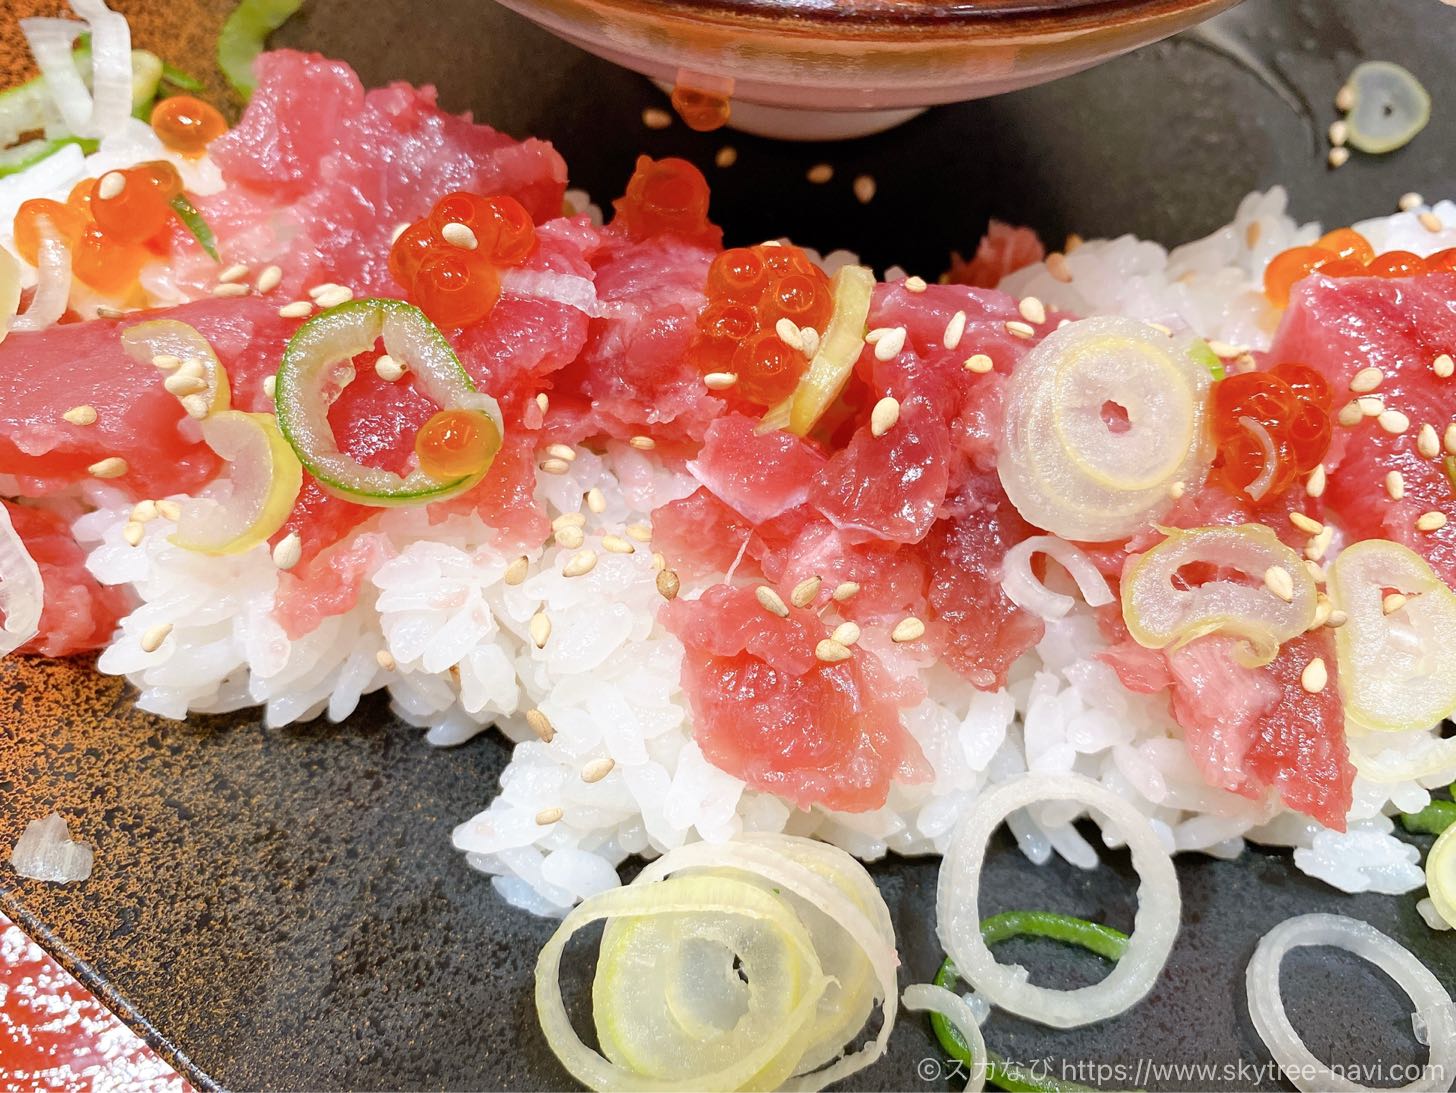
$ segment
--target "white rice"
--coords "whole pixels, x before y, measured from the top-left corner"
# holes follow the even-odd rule
[[[1235,858],[1246,842],[1295,847],[1295,867],[1345,891],[1407,892],[1424,883],[1413,849],[1394,837],[1389,813],[1419,809],[1456,770],[1389,786],[1357,779],[1348,833],[1335,833],[1271,800],[1257,802],[1206,785],[1183,744],[1165,697],[1131,694],[1094,655],[1103,646],[1094,619],[1082,608],[1048,627],[1045,638],[1015,665],[1005,691],[981,693],[939,664],[919,668],[929,698],[904,716],[935,772],[929,784],[893,787],[885,807],[862,814],[796,810],[708,764],[693,741],[686,698],[678,686],[682,646],[653,620],[659,604],[649,546],[627,556],[603,551],[589,575],[567,579],[559,571],[569,551],[550,544],[530,552],[531,576],[515,588],[503,581],[512,556],[493,548],[490,529],[473,514],[431,527],[422,511],[383,510],[355,534],[374,553],[357,606],[293,642],[271,616],[279,576],[264,548],[229,559],[205,558],[169,545],[167,520],[150,522],[138,548],[120,538],[130,508],[101,486],[91,488],[97,510],[76,523],[77,536],[92,546],[87,566],[104,583],[131,586],[140,601],[100,660],[102,671],[126,675],[139,690],[139,706],[168,717],[262,705],[270,727],[318,716],[347,718],[362,695],[386,687],[395,711],[439,745],[458,744],[494,723],[517,745],[487,808],[455,829],[454,842],[509,902],[538,913],[559,915],[584,896],[618,884],[616,868],[628,854],[657,854],[692,839],[724,840],[748,829],[819,835],[863,858],[943,850],[955,823],[984,787],[1028,770],[1076,770],[1099,780],[1144,810],[1170,848]],[[1245,199],[1234,222],[1208,238],[1170,251],[1132,238],[1086,243],[1068,258],[1075,280],[1064,285],[1038,267],[1013,275],[1006,287],[1078,313],[1129,313],[1248,347],[1267,344],[1271,320],[1260,289],[1263,265],[1278,249],[1317,237],[1316,225],[1298,226],[1284,214],[1285,194],[1277,189]],[[539,475],[536,493],[550,515],[582,512],[589,547],[697,485],[629,447],[613,444],[603,457],[583,451],[564,475]],[[1071,825],[1072,815],[1048,805],[1010,818],[1022,851],[1039,863],[1056,853],[1080,867],[1095,865],[1097,853]],[[1397,245],[1426,253],[1456,243],[1456,228],[1433,235],[1410,212],[1360,225],[1379,249]],[[533,708],[547,715],[556,732],[549,745],[536,738],[524,717]],[[539,609],[553,622],[545,648],[534,647],[527,627]],[[155,653],[141,650],[140,635],[163,623],[173,629]],[[606,776],[588,784],[582,769],[605,758],[615,764]],[[592,486],[606,497],[606,511],[593,514],[582,502]],[[1394,747],[1430,746],[1430,734],[1414,734]],[[1444,202],[1435,211],[1456,225],[1456,206]]]

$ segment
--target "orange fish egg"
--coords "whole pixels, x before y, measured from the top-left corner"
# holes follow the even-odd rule
[[[186,156],[199,156],[205,151],[208,144],[227,131],[227,124],[221,113],[208,103],[189,95],[178,95],[164,98],[154,107],[151,117],[151,126],[166,148]]]
[[[135,283],[141,268],[152,256],[144,246],[114,238],[93,223],[85,228],[73,249],[72,262],[75,276],[91,288],[109,295],[121,295]]]
[[[502,437],[492,419],[477,410],[450,409],[437,412],[421,427],[416,436],[415,449],[421,469],[434,478],[449,480],[475,475],[486,469],[500,449]]]
[[[85,227],[85,216],[71,205],[43,198],[28,200],[22,203],[16,213],[13,224],[13,231],[16,247],[21,257],[33,265],[37,264],[41,231],[40,221],[45,220],[53,231],[73,247]]]
[[[108,235],[119,241],[139,243],[152,239],[167,229],[172,217],[171,201],[181,191],[180,180],[169,164],[144,164],[127,170],[109,172],[100,178],[90,196],[90,210],[96,224]]]

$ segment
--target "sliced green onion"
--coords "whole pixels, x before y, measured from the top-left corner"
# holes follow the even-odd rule
[[[1391,62],[1375,61],[1361,64],[1353,71],[1347,84],[1354,96],[1354,103],[1347,116],[1349,144],[1357,150],[1372,154],[1383,154],[1398,149],[1411,141],[1429,122],[1431,103],[1430,95],[1423,86],[1407,69]]]
[[[169,85],[191,93],[202,93],[206,88],[199,79],[163,60],[161,74],[161,81]]]
[[[992,945],[1020,936],[1041,937],[1080,947],[1106,959],[1116,961],[1126,952],[1130,940],[1128,935],[1114,928],[1074,917],[1050,912],[1014,911],[995,915],[981,921],[981,933],[986,944]],[[987,1051],[987,1074],[989,1082],[1011,1093],[1077,1093],[1090,1087],[1036,1075],[1031,1069],[1009,1061],[995,1053]],[[975,1061],[959,1032],[939,1013],[931,1013],[930,1021],[938,1041],[947,1054],[967,1067],[974,1067]],[[950,958],[945,958],[933,981],[934,985],[954,991],[959,976]]]
[[[1206,341],[1200,339],[1194,342],[1189,349],[1189,355],[1198,363],[1205,367],[1215,381],[1225,379],[1226,371],[1221,360]]]
[[[1399,818],[1403,827],[1410,833],[1439,836],[1456,823],[1456,802],[1438,800],[1434,800],[1418,813],[1402,813]]]
[[[219,36],[217,50],[218,63],[228,81],[244,100],[248,100],[257,84],[251,66],[265,47],[267,37],[291,17],[301,6],[302,0],[242,0],[225,21]]]
[[[179,194],[171,200],[171,206],[178,218],[197,240],[204,251],[215,261],[220,261],[214,234],[201,214],[187,199],[184,195]]]
[[[39,76],[0,93],[0,146],[13,153],[11,147],[25,134],[46,129],[56,147],[77,138],[68,138],[43,78]],[[133,91],[132,98],[133,112],[145,117],[140,111],[149,107],[156,94],[163,67],[159,57],[145,50],[132,50]],[[84,84],[90,89],[92,78],[92,57],[88,35],[82,34],[71,55]],[[95,151],[96,141],[82,142],[83,151]],[[30,162],[37,162],[45,156],[38,155]]]
[[[132,115],[143,121],[149,120],[152,108],[156,99],[164,69],[163,63],[159,57],[149,51],[133,49],[132,58],[133,88],[132,101]]]
[[[97,149],[99,142],[86,138],[67,137],[55,140],[36,139],[0,151],[0,178],[21,172],[49,157],[68,145],[77,145],[83,153],[89,155]]]

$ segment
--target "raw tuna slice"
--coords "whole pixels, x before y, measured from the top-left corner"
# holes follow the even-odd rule
[[[20,651],[60,657],[101,647],[110,639],[120,617],[130,609],[125,591],[100,585],[85,567],[85,553],[70,533],[69,522],[53,512],[0,500],[41,574],[45,596],[38,635]]]
[[[1439,439],[1456,415],[1456,379],[1438,377],[1431,366],[1439,355],[1456,353],[1456,275],[1434,274],[1404,280],[1368,278],[1330,279],[1313,276],[1296,285],[1268,359],[1301,362],[1323,371],[1336,391],[1347,391],[1350,378],[1362,367],[1377,366],[1385,375],[1377,391],[1387,408],[1401,412],[1409,419],[1409,429],[1394,436],[1369,417],[1352,429],[1336,428],[1342,456],[1330,472],[1324,500],[1351,541],[1383,536],[1421,553],[1448,583],[1456,584],[1456,495],[1441,452],[1430,458],[1417,449],[1420,427],[1429,423]],[[1435,531],[1418,531],[1416,519],[1430,511],[1442,512],[1450,522]],[[1404,480],[1404,499],[1391,501],[1383,485],[1391,470],[1399,471]]]
[[[757,432],[758,420],[734,412],[716,420],[707,428],[702,449],[687,469],[715,496],[755,523],[762,523],[795,508],[808,498],[811,482],[824,463],[824,458],[812,445],[785,431]]]
[[[972,259],[968,262],[954,252],[947,277],[950,282],[984,288],[994,288],[1002,279],[1019,270],[1043,260],[1046,254],[1045,247],[1032,229],[991,219]]]
[[[901,724],[891,683],[875,655],[859,647],[850,659],[834,664],[821,663],[814,655],[815,644],[829,633],[813,613],[793,607],[785,619],[767,613],[749,588],[718,585],[697,600],[675,600],[663,610],[662,620],[685,644],[682,679],[694,712],[694,737],[710,762],[755,788],[777,794],[804,808],[814,805],[841,811],[864,811],[884,805],[891,781],[922,782],[931,773],[916,743]]]
[[[261,387],[262,375],[274,371],[283,345],[297,322],[279,318],[276,305],[254,298],[222,300],[208,299],[164,310],[127,316],[121,321],[102,320],[60,325],[39,333],[13,333],[0,344],[0,473],[17,476],[22,492],[34,496],[57,492],[87,479],[89,466],[114,455],[126,461],[129,471],[112,483],[136,497],[161,497],[198,488],[215,474],[218,462],[184,414],[177,399],[163,389],[164,375],[148,363],[134,361],[121,347],[120,332],[137,322],[160,317],[191,323],[207,338],[232,378],[236,403],[243,409],[261,409],[267,403]],[[70,425],[61,416],[78,404],[94,407],[98,419],[89,426]]]
[[[222,192],[196,201],[217,235],[224,260],[258,266],[275,262],[284,268],[283,293],[294,293],[325,280],[347,284],[359,294],[398,294],[385,265],[396,225],[427,215],[435,200],[453,190],[514,196],[541,222],[561,213],[566,174],[564,163],[548,143],[536,140],[517,142],[490,128],[439,110],[433,89],[398,83],[366,93],[354,72],[341,62],[287,50],[266,53],[257,61],[258,87],[238,126],[208,148],[229,186]],[[201,290],[216,269],[180,231],[174,249],[191,257],[179,272],[179,281]]]

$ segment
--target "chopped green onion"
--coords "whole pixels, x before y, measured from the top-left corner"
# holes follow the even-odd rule
[[[180,194],[171,200],[171,206],[178,218],[190,231],[207,254],[215,261],[220,261],[213,232],[201,214],[184,196]]]
[[[73,144],[78,146],[87,156],[97,150],[99,142],[89,139],[67,137],[55,140],[36,139],[0,151],[0,178],[21,172],[61,150],[65,146]]]
[[[191,93],[199,93],[204,91],[205,87],[199,79],[163,60],[161,75],[162,81],[169,85]]]
[[[1404,828],[1411,833],[1433,835],[1439,836],[1456,822],[1456,802],[1439,800],[1434,800],[1419,812],[1411,814],[1400,814],[1400,820]]]
[[[225,21],[218,40],[217,53],[219,65],[231,85],[244,100],[250,98],[256,82],[251,65],[265,47],[267,37],[299,9],[303,0],[242,0]]]
[[[1221,360],[1206,341],[1198,340],[1189,347],[1189,355],[1198,363],[1203,365],[1209,372],[1215,381],[1225,379],[1226,371]]]
[[[1018,936],[1036,936],[1078,946],[1114,962],[1126,952],[1130,937],[1115,928],[1052,912],[1013,911],[992,916],[982,921],[981,932],[986,944],[993,945]],[[1090,1088],[1035,1073],[1031,1069],[1009,1061],[995,1053],[988,1051],[987,1076],[989,1082],[1010,1093],[1078,1093]],[[937,1039],[948,1055],[970,1068],[975,1062],[966,1043],[955,1028],[942,1015],[933,1013],[929,1019]],[[948,957],[942,964],[933,982],[936,986],[954,990],[959,975]]]

